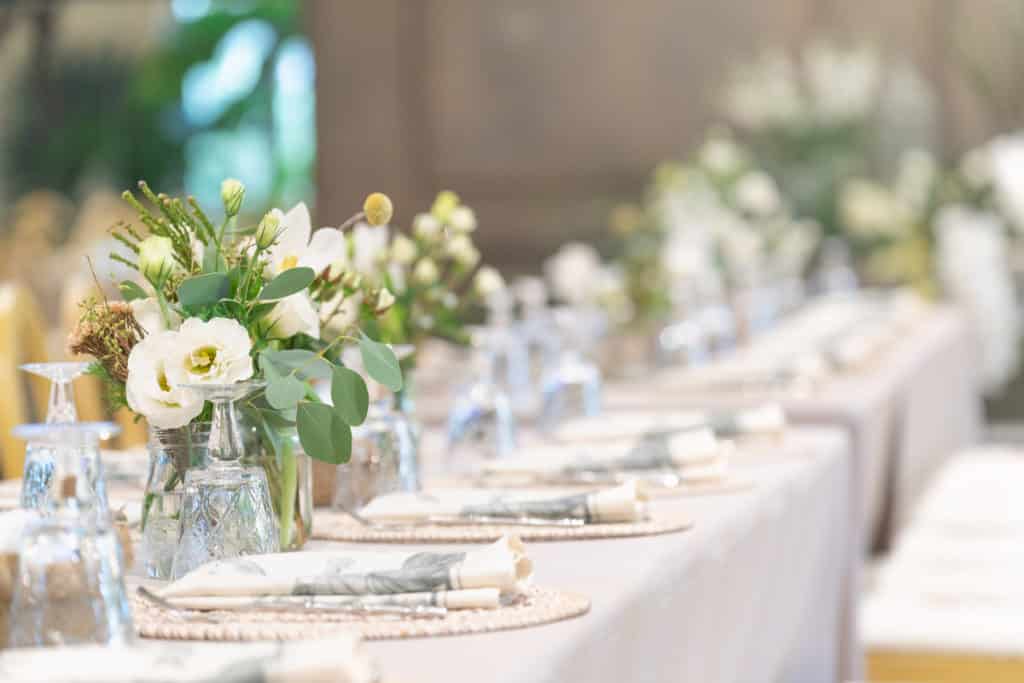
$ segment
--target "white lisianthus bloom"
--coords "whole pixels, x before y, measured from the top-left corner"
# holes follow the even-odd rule
[[[147,336],[156,333],[167,331],[168,327],[160,309],[158,301],[153,297],[142,299],[136,299],[130,302],[129,305],[136,320],[146,333]],[[170,322],[173,328],[177,328],[181,321],[180,315],[169,309]]]
[[[355,271],[365,277],[376,279],[379,274],[381,263],[385,257],[389,239],[388,230],[384,227],[377,227],[364,223],[360,223],[353,228],[351,235],[353,249],[352,266]]]
[[[167,364],[172,362],[180,343],[178,332],[166,331],[151,334],[135,345],[128,358],[128,377],[126,383],[126,396],[129,407],[135,412],[144,416],[152,426],[163,429],[183,427],[197,417],[203,408],[203,399],[196,393],[180,387],[170,379]]]
[[[442,225],[436,217],[429,213],[420,213],[415,216],[413,220],[413,229],[414,233],[417,238],[427,242],[432,242],[440,237],[442,230]]]
[[[272,277],[292,267],[308,267],[313,269],[315,273],[320,274],[334,262],[345,258],[347,249],[343,233],[335,228],[322,228],[313,233],[309,211],[305,204],[301,202],[286,213],[273,208],[269,214],[278,220],[277,240],[267,251],[268,257],[268,272]]]
[[[414,261],[418,253],[417,247],[414,241],[402,234],[398,234],[392,239],[390,255],[393,262],[403,265],[409,265]]]
[[[478,295],[482,298],[486,298],[499,291],[505,288],[505,283],[499,271],[495,268],[491,266],[483,266],[477,272],[474,278],[474,287]]]
[[[252,344],[247,331],[236,320],[225,318],[214,318],[207,322],[194,317],[184,321],[178,332],[174,348],[168,350],[167,375],[173,385],[205,383],[210,384],[229,384],[249,379],[254,374],[250,353]]]
[[[473,244],[471,239],[463,234],[454,236],[447,244],[446,249],[448,254],[456,263],[470,268],[476,265],[480,259],[480,254]]]
[[[170,274],[174,272],[178,267],[174,254],[173,244],[170,238],[155,235],[148,237],[139,244],[138,266],[141,273],[151,282],[160,282]]]
[[[600,255],[594,247],[583,243],[569,243],[564,245],[544,263],[544,269],[554,295],[572,306],[592,302],[595,284],[601,269]]]
[[[346,332],[357,323],[360,315],[360,308],[363,301],[363,292],[357,292],[345,298],[343,293],[337,294],[335,298],[323,305],[322,310],[326,312],[324,322],[324,338],[333,338]]]
[[[440,272],[436,263],[431,258],[425,258],[418,262],[413,271],[413,277],[415,281],[421,284],[429,285],[435,283],[440,276]]]
[[[474,211],[469,207],[461,205],[451,211],[448,221],[448,225],[455,231],[461,233],[468,233],[474,231],[477,226],[477,220]]]
[[[302,291],[287,297],[279,301],[267,316],[270,323],[268,334],[269,338],[276,339],[287,339],[299,333],[303,333],[315,339],[319,339],[320,333],[320,323],[319,316],[306,292]]]
[[[767,216],[777,213],[781,207],[781,197],[777,186],[773,178],[764,172],[757,171],[745,174],[737,182],[734,188],[734,200],[741,209],[756,216]]]

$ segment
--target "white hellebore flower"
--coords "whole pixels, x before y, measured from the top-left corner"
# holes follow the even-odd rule
[[[198,394],[180,387],[170,379],[167,364],[171,362],[180,344],[178,332],[166,331],[150,334],[133,347],[128,360],[128,376],[126,384],[126,396],[128,404],[133,411],[144,416],[152,426],[162,429],[178,428],[188,424],[202,412],[204,401]]]
[[[474,279],[474,286],[477,293],[480,297],[485,299],[495,293],[505,288],[505,283],[503,278],[498,270],[491,266],[483,266],[477,272]]]
[[[173,349],[168,350],[166,369],[167,376],[172,385],[193,384],[230,384],[252,378],[251,341],[247,331],[237,321],[226,318],[214,318],[207,322],[191,317],[183,323],[178,332]]]
[[[389,232],[387,228],[374,226],[364,223],[359,223],[352,231],[351,235],[353,246],[352,266],[356,272],[364,276],[375,280],[379,275],[381,263],[386,254],[389,238]]]
[[[414,241],[402,234],[398,234],[393,239],[391,245],[391,260],[396,263],[403,265],[409,265],[415,260],[418,250]]]
[[[267,335],[272,339],[287,339],[299,333],[303,333],[315,339],[319,339],[320,333],[320,323],[319,316],[308,295],[303,291],[287,297],[279,301],[266,318],[272,323]]]
[[[346,253],[346,244],[342,231],[332,228],[322,228],[313,233],[309,211],[305,204],[301,202],[286,213],[282,213],[279,209],[274,209],[269,213],[278,220],[277,240],[267,251],[269,258],[269,274],[274,276],[292,267],[310,267],[318,274],[322,272],[335,261],[344,258]]]
[[[129,305],[136,320],[146,333],[146,336],[157,333],[167,331],[168,327],[160,309],[159,302],[153,297],[142,299],[136,299],[130,302]],[[177,327],[182,320],[173,310],[169,310],[170,322],[173,328]]]
[[[420,213],[415,216],[413,220],[413,232],[418,239],[428,242],[436,240],[440,235],[442,231],[442,226],[436,217],[429,213]]]
[[[737,182],[734,189],[734,198],[737,204],[742,210],[759,217],[772,215],[778,212],[781,207],[781,197],[776,184],[772,177],[763,172],[757,172],[746,173]]]
[[[477,220],[474,211],[469,207],[461,205],[451,211],[448,222],[449,226],[455,231],[459,233],[468,233],[474,231],[477,226]]]

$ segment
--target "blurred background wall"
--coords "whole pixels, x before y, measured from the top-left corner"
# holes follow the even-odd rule
[[[1023,100],[1017,74],[1024,63],[1024,5],[1017,0],[775,0],[771,2],[680,0],[516,0],[326,1],[305,3],[318,67],[319,186],[321,215],[339,216],[370,188],[385,187],[395,195],[402,218],[426,204],[439,188],[456,187],[477,209],[484,227],[479,237],[489,259],[527,270],[559,243],[571,238],[593,238],[603,232],[609,208],[616,200],[638,196],[653,166],[666,158],[690,154],[710,125],[721,120],[721,87],[732,66],[770,48],[795,49],[822,35],[839,42],[876,45],[890,59],[912,63],[932,86],[931,94],[939,103],[937,120],[927,122],[942,153],[951,156],[997,132],[1018,127]]]

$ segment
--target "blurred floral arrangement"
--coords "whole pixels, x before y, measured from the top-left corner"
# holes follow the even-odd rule
[[[389,237],[388,231],[358,224],[352,234],[354,275],[364,284],[384,285],[389,294],[385,307],[368,326],[376,330],[382,340],[395,344],[408,344],[418,348],[426,338],[437,338],[460,344],[470,342],[466,326],[492,293],[505,288],[504,280],[496,268],[481,264],[481,255],[471,238],[478,224],[474,211],[462,203],[453,191],[441,191],[428,212],[416,214],[409,233],[397,232]]]
[[[279,472],[294,471],[294,457],[288,432],[296,432],[306,454],[329,463],[346,462],[351,446],[351,427],[364,421],[368,407],[368,391],[362,376],[342,365],[340,353],[345,345],[357,345],[369,376],[396,391],[402,387],[401,373],[393,351],[355,328],[355,320],[338,321],[346,301],[358,301],[364,315],[383,315],[392,301],[388,292],[376,284],[355,282],[331,263],[343,255],[347,245],[344,231],[363,219],[374,230],[383,231],[393,212],[390,200],[379,192],[368,196],[362,210],[336,229],[327,227],[312,233],[308,210],[301,204],[286,213],[274,209],[253,226],[237,225],[245,190],[241,182],[226,179],[221,186],[224,219],[216,226],[192,196],[185,200],[154,193],[144,181],[139,183],[142,199],[127,191],[122,196],[135,209],[140,225],[120,221],[111,231],[131,256],[110,255],[139,275],[118,284],[124,300],[90,298],[83,302],[81,317],[69,340],[70,352],[95,357],[91,372],[104,380],[113,406],[126,405],[157,429],[181,429],[210,415],[210,407],[191,385],[229,384],[258,379],[262,385],[240,407],[258,434],[266,453],[275,454]],[[320,402],[310,383],[329,380],[333,406]]]
[[[821,40],[809,44],[795,57],[781,51],[768,52],[735,70],[722,95],[725,118],[742,134],[758,163],[777,180],[797,216],[815,218],[830,236],[839,233],[837,200],[842,184],[850,178],[867,175],[885,177],[898,162],[902,151],[909,148],[931,148],[936,119],[935,98],[929,86],[907,62],[886,63],[879,51],[867,46],[846,48]]]

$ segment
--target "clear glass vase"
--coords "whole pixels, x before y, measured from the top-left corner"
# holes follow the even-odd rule
[[[161,429],[150,427],[147,447],[149,458],[148,474],[142,506],[141,525],[142,534],[141,553],[142,567],[148,577],[165,580],[170,578],[172,562],[178,539],[182,495],[185,475],[189,468],[202,466],[207,459],[210,430],[210,422],[200,422],[173,429]]]
[[[248,442],[241,462],[247,466],[257,466],[263,469],[267,479],[271,501],[278,524],[280,550],[287,551],[301,549],[312,534],[313,502],[313,464],[311,458],[304,452],[295,429],[285,430],[276,435],[280,450],[279,454],[258,438],[258,431],[246,430],[247,439],[254,439],[250,446]]]
[[[358,510],[380,495],[409,489],[403,478],[403,464],[414,458],[415,436],[412,427],[402,412],[394,409],[394,400],[390,397],[377,399],[371,406],[364,423],[354,428],[350,462],[337,466],[333,507],[344,510]]]

